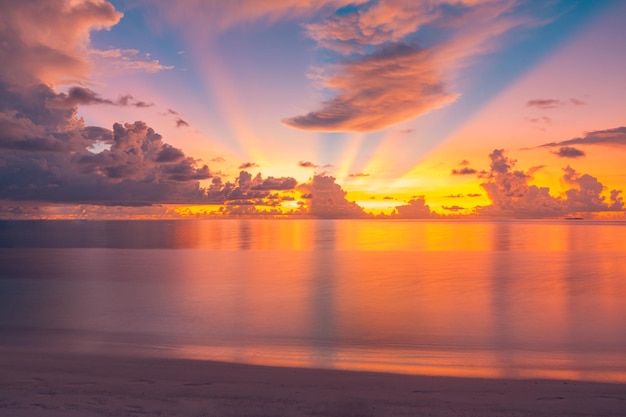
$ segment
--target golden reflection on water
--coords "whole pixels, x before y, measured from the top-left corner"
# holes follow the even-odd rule
[[[223,253],[218,252],[220,268],[215,275],[227,288],[215,293],[215,285],[203,285],[212,278],[197,273],[206,269],[206,256],[186,261],[180,284],[198,299],[191,316],[204,317],[210,303],[212,314],[237,330],[232,334],[219,334],[206,344],[182,345],[177,352],[182,356],[277,365],[321,367],[459,376],[582,379],[626,381],[626,334],[622,331],[626,313],[626,268],[624,226],[535,222],[471,223],[467,222],[287,221],[282,222],[243,221],[220,224],[218,228]],[[204,221],[180,236],[196,239],[193,244],[186,240],[182,247],[216,246],[214,240],[203,241],[201,236],[213,232],[215,225]]]

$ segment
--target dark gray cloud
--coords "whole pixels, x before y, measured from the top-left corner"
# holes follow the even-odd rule
[[[63,101],[67,106],[88,105],[96,105],[100,104],[118,106],[131,106],[141,108],[151,107],[155,104],[136,100],[133,96],[129,94],[121,96],[116,100],[114,100],[103,98],[97,93],[87,88],[74,86],[70,88],[67,94],[61,94],[55,99],[58,101]]]
[[[567,158],[578,158],[586,156],[585,152],[576,148],[567,146],[565,147],[561,147],[556,151],[552,153],[560,157]]]
[[[319,166],[309,161],[299,161],[298,164],[299,167],[310,168],[316,168]]]
[[[247,169],[259,167],[259,165],[253,162],[246,162],[239,165],[238,169]]]
[[[617,127],[617,128],[602,130],[588,132],[584,136],[563,141],[547,143],[540,146],[541,147],[551,147],[575,145],[597,145],[620,146],[626,146],[626,127]]]
[[[452,175],[472,175],[477,173],[477,170],[473,168],[468,167],[464,167],[460,169],[453,169],[451,172]]]
[[[265,178],[259,173],[254,177],[248,171],[241,171],[236,179],[232,182],[223,183],[220,177],[214,177],[211,184],[205,191],[206,197],[206,201],[213,203],[223,203],[235,201],[249,201],[256,205],[269,205],[268,200],[272,201],[271,205],[278,205],[285,195],[275,193],[279,191],[283,192],[293,190],[297,187],[297,182],[294,178],[288,177],[269,177]]]

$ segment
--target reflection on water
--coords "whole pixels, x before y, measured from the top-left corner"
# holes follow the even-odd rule
[[[626,224],[602,222],[512,222],[302,221],[218,220],[194,222],[0,222],[0,345],[42,346],[79,351],[102,350],[271,364],[435,374],[498,377],[548,377],[626,382]]]

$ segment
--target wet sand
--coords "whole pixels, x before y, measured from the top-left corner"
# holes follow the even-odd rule
[[[578,381],[475,379],[259,366],[203,361],[55,353],[0,347],[0,416],[221,416],[271,417],[280,416],[333,416],[340,417],[409,416],[485,416],[499,417],[538,416],[626,416],[626,385]]]

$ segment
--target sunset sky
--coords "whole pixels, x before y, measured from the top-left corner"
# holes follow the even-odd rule
[[[316,217],[358,217],[380,213],[398,218],[457,216],[530,218],[571,216],[624,218],[626,179],[626,24],[626,2],[573,0],[530,1],[516,0],[177,0],[52,0],[30,1],[0,0],[0,218],[53,218],[174,217],[219,215],[304,214]]]

